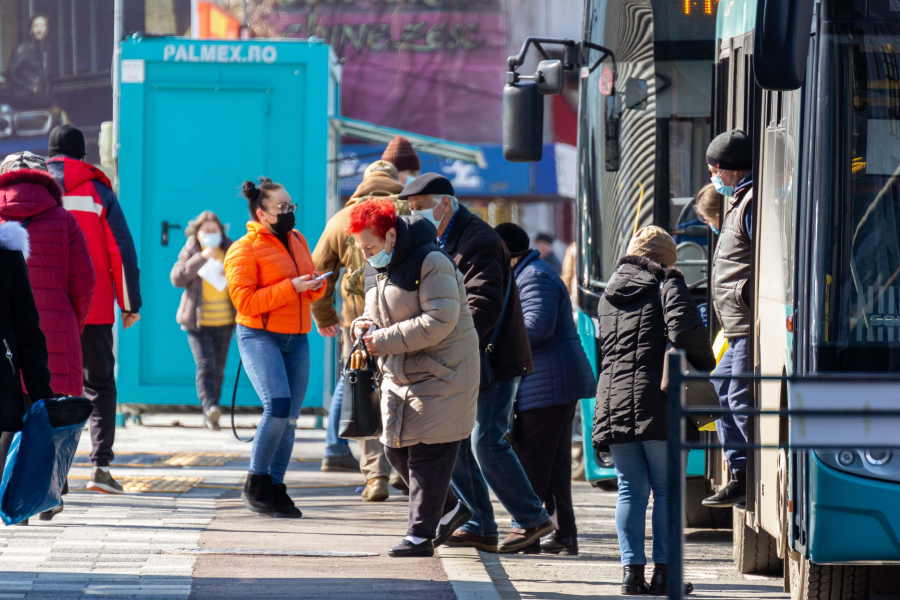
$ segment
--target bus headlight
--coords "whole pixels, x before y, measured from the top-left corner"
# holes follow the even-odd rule
[[[880,449],[878,450],[865,450],[865,457],[868,463],[874,466],[881,466],[886,464],[892,459],[892,452],[889,450]]]
[[[838,455],[838,461],[842,466],[847,467],[851,466],[855,459],[855,454],[848,450],[842,450]]]

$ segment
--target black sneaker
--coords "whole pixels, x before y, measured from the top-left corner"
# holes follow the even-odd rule
[[[434,556],[434,548],[432,540],[426,540],[419,544],[415,544],[405,538],[397,545],[390,550],[388,554],[392,557],[430,557]]]
[[[718,508],[728,508],[746,500],[746,481],[745,474],[741,473],[735,473],[727,485],[711,496],[703,500],[702,504],[707,507]]]
[[[53,517],[62,512],[64,508],[64,503],[62,499],[59,505],[55,507],[40,513],[39,518],[42,521],[52,521]]]

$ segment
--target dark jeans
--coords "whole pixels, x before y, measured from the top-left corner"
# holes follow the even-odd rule
[[[348,440],[339,437],[340,419],[344,386],[343,376],[341,376],[335,387],[329,411],[329,419],[326,431],[326,446],[324,452],[324,457],[335,457],[352,455]]]
[[[450,482],[460,445],[458,441],[438,444],[417,444],[401,448],[392,448],[385,446],[385,453],[389,462],[409,488],[408,530],[407,535],[430,539],[434,539],[441,517],[456,505],[455,495],[449,494]]]
[[[91,461],[94,466],[107,467],[114,458],[113,447],[115,436],[115,426],[117,395],[115,376],[115,359],[113,351],[113,324],[106,325],[86,325],[81,336],[81,343],[83,356],[84,388],[85,397],[92,401],[93,409],[90,419],[90,429],[92,444]]]
[[[530,410],[516,413],[514,436],[515,451],[534,491],[545,505],[554,522],[557,538],[577,537],[577,531],[571,493],[572,441],[573,419],[578,400],[567,404]]]
[[[549,517],[540,500],[533,490],[519,460],[505,436],[509,429],[509,421],[520,378],[514,378],[495,382],[480,392],[477,402],[476,423],[470,438],[461,442],[458,457],[452,479],[453,492],[474,512],[474,517],[462,529],[479,536],[492,537],[497,536],[498,532],[488,488],[492,490],[506,510],[511,514],[513,528],[533,528],[545,522]]]
[[[745,380],[729,379],[717,379],[732,374],[747,374],[750,370],[749,344],[747,337],[729,338],[729,348],[711,375],[711,380],[717,390],[722,408],[739,409],[749,408],[749,382]],[[728,448],[729,444],[748,442],[748,417],[744,415],[735,416],[729,413],[722,416],[717,422],[717,432],[720,442],[724,447],[724,454],[733,471],[746,471],[747,449]]]
[[[201,401],[204,411],[219,404],[222,388],[227,357],[232,334],[234,330],[234,325],[214,327],[201,327],[198,332],[188,331],[188,340],[196,365],[196,385],[198,397]]]

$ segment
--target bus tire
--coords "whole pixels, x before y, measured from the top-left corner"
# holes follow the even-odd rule
[[[789,575],[791,600],[868,600],[871,569],[865,566],[819,565],[812,563],[795,551],[789,551]]]
[[[732,509],[709,508],[702,505],[702,500],[712,494],[713,492],[707,481],[704,477],[690,477],[685,480],[686,491],[685,500],[685,523],[688,528],[707,529],[717,529],[732,527]]]
[[[783,561],[777,555],[777,539],[761,528],[758,533],[745,524],[745,510],[733,507],[733,559],[738,571],[742,574],[781,575],[783,571]]]

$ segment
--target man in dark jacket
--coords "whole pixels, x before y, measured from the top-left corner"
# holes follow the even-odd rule
[[[572,315],[572,307],[567,288],[552,266],[541,258],[538,250],[530,248],[528,233],[513,222],[497,225],[496,230],[506,244],[511,256],[535,370],[522,379],[517,392],[514,436],[516,452],[534,489],[552,515],[556,529],[553,535],[546,538],[539,548],[548,553],[578,555],[577,532],[571,493],[573,419],[579,400],[595,395],[597,382],[579,338]]]
[[[44,97],[49,97],[50,92],[49,75],[51,55],[50,47],[47,41],[48,35],[48,19],[42,15],[34,15],[31,20],[31,26],[29,32],[30,39],[18,46],[10,59],[6,73],[7,78],[13,88],[24,95],[30,95]]]
[[[90,421],[92,475],[86,489],[122,495],[123,489],[109,472],[109,464],[114,459],[115,418],[117,397],[113,343],[114,305],[118,301],[123,329],[128,329],[140,319],[141,298],[136,249],[122,209],[107,177],[97,168],[82,160],[86,153],[85,140],[81,131],[69,124],[55,127],[50,133],[48,170],[63,190],[63,206],[73,213],[87,241],[96,276],[96,282],[90,310],[81,339],[84,362],[84,392],[94,405]]]
[[[475,428],[470,441],[462,444],[453,477],[453,488],[463,501],[455,511],[445,516],[435,545],[469,546],[491,551],[498,550],[498,533],[488,490],[488,484],[513,518],[513,529],[499,548],[502,553],[518,551],[553,530],[553,524],[534,491],[512,448],[504,438],[520,379],[532,371],[532,358],[517,290],[511,270],[509,253],[499,235],[486,223],[458,203],[451,183],[442,175],[427,173],[407,184],[399,198],[408,200],[411,210],[432,222],[437,230],[439,244],[454,261],[464,277],[469,303],[482,351],[489,345],[493,328],[500,327],[496,343],[488,354],[495,381],[481,390],[479,395]],[[502,312],[504,316],[502,323],[497,323]],[[507,305],[504,313],[504,300],[508,296]]]
[[[53,393],[50,386],[51,374],[48,365],[48,353],[45,337],[40,327],[40,320],[32,292],[25,258],[29,252],[27,232],[18,222],[0,223],[0,339],[3,345],[0,349],[0,360],[8,364],[0,365],[0,433],[0,472],[2,472],[14,432],[22,430],[22,422],[25,412],[25,402],[22,386],[23,381],[29,397],[34,400],[52,397]]]
[[[752,286],[749,281],[753,254],[752,233],[752,139],[740,129],[719,134],[708,147],[707,158],[712,182],[718,192],[726,197],[726,211],[713,260],[712,282],[714,305],[730,346],[712,374],[720,376],[751,372],[748,337],[751,328],[750,313]],[[727,414],[717,421],[717,432],[733,475],[727,485],[702,503],[710,507],[730,507],[746,499],[747,450],[730,448],[729,444],[743,444],[748,442],[748,416]],[[749,381],[723,378],[714,380],[719,394],[721,406],[734,410],[749,408]]]

